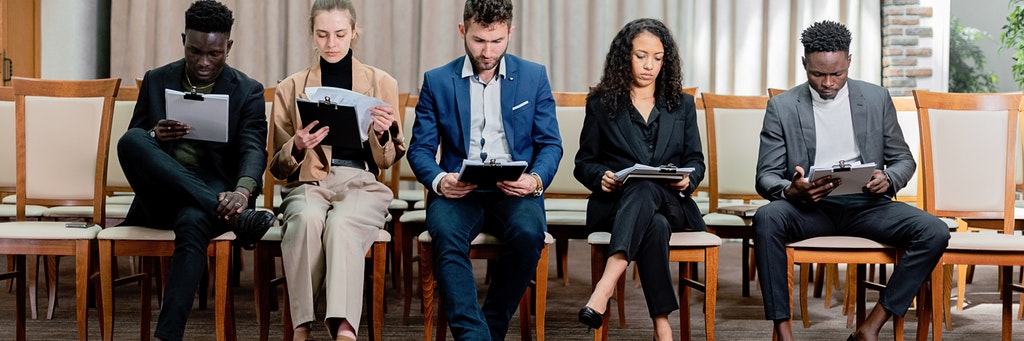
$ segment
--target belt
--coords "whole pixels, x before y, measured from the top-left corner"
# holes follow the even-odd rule
[[[355,168],[363,170],[367,170],[367,165],[365,161],[361,160],[337,159],[331,159],[331,166],[335,166],[348,167]]]

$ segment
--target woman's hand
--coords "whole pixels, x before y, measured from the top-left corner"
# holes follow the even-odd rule
[[[370,108],[371,116],[373,123],[373,129],[378,139],[382,138],[384,133],[388,131],[395,120],[393,107],[385,106],[378,106]]]
[[[329,126],[324,126],[314,132],[312,130],[320,123],[317,119],[308,125],[297,131],[296,132],[293,138],[294,142],[295,153],[301,152],[307,149],[316,147],[329,133]]]

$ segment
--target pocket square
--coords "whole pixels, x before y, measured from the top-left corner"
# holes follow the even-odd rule
[[[528,100],[516,105],[512,108],[513,111],[518,109],[530,103],[529,102]]]

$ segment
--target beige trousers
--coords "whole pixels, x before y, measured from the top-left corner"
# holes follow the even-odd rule
[[[375,241],[380,229],[384,228],[387,210],[393,195],[389,188],[376,180],[373,174],[364,170],[347,167],[331,167],[330,173],[323,181],[286,186],[282,191],[284,199],[282,206],[285,221],[281,246],[290,304],[292,320],[296,326],[315,320],[315,299],[321,288],[326,288],[326,312],[325,321],[332,338],[341,319],[347,319],[357,332],[361,315],[364,280],[365,255]]]

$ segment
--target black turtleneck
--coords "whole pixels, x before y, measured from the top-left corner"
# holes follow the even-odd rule
[[[335,63],[328,62],[321,57],[320,60],[320,65],[322,74],[321,85],[352,90],[352,54],[351,49],[348,54],[341,60]]]
[[[352,56],[353,54],[351,50],[343,59],[335,63],[331,63],[320,57],[321,77],[321,85],[326,86],[352,90],[353,84]],[[333,148],[332,153],[332,158],[336,159],[357,160],[366,160],[373,164],[372,154],[369,150],[369,145],[364,143],[363,148],[358,150],[353,149]]]

